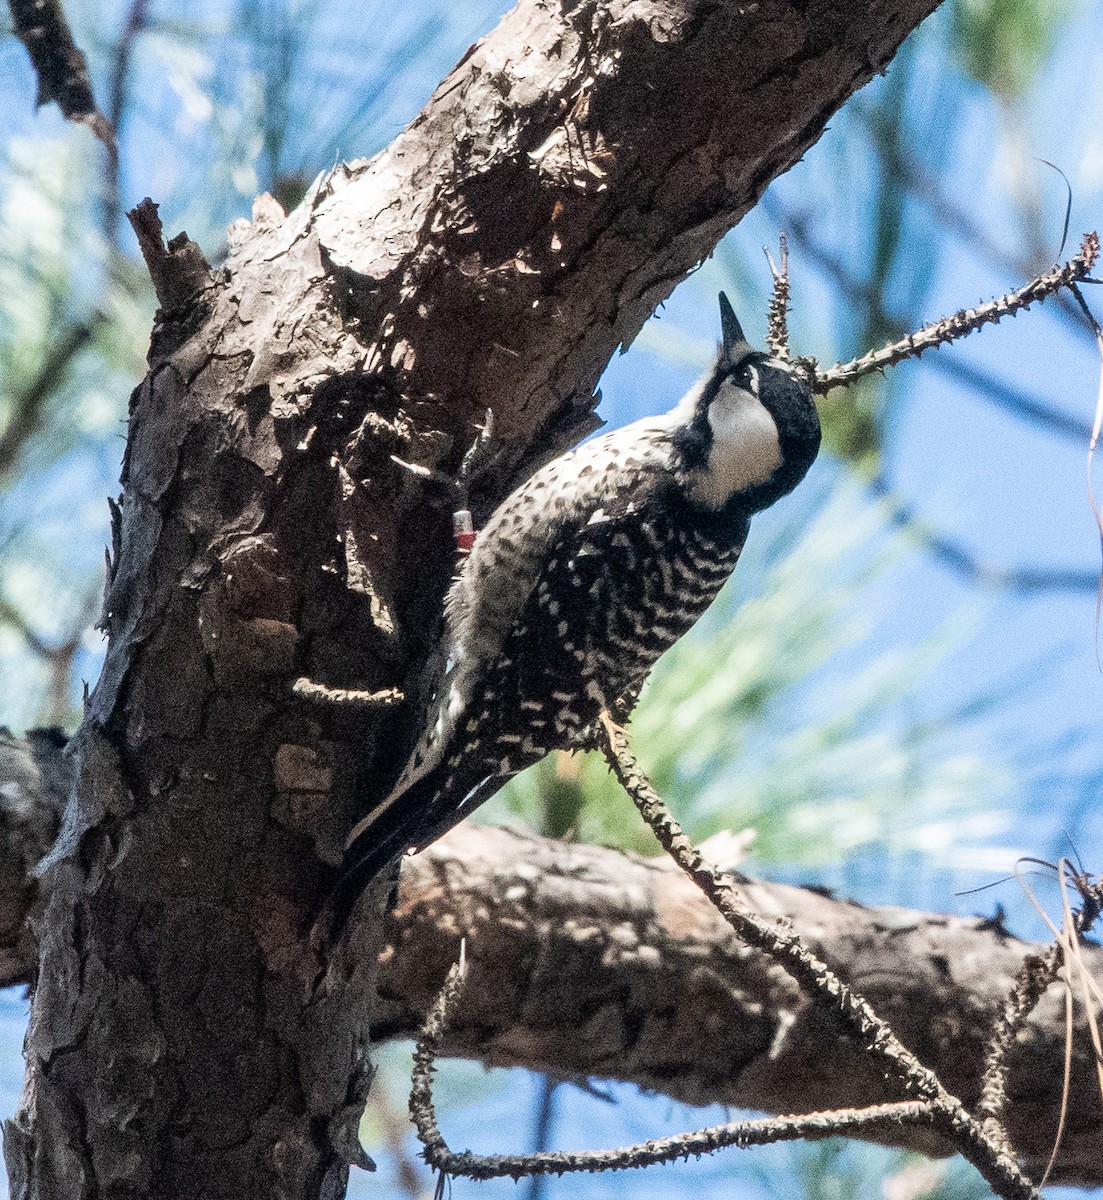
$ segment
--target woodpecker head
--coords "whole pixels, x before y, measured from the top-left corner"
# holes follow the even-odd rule
[[[748,342],[726,296],[719,296],[723,344],[714,370],[686,396],[675,411],[680,427],[673,438],[689,480],[689,494],[696,503],[713,510],[733,508],[747,515],[765,508],[799,484],[816,457],[820,442],[820,428],[810,387],[789,363],[754,349]]]

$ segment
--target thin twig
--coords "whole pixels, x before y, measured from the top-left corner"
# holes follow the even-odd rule
[[[861,997],[856,995],[824,964],[807,951],[796,936],[747,912],[738,898],[731,879],[706,862],[646,778],[630,750],[626,731],[605,715],[600,720],[606,736],[601,747],[611,768],[661,845],[742,938],[774,958],[814,998],[824,1000],[843,1028],[863,1041],[879,1045],[892,1072],[907,1089],[929,1100],[942,1092],[936,1077],[908,1051]]]
[[[1081,445],[1091,437],[1091,423],[1056,410],[1043,400],[969,365],[958,357],[937,356],[927,361],[931,367],[977,390],[985,398],[1018,417],[1038,424]],[[830,252],[814,238],[803,219],[767,202],[767,208],[779,221],[784,220],[803,255],[820,268],[853,301],[878,310],[884,320],[892,326],[903,328],[903,323],[892,314],[883,312],[875,289],[852,273],[840,258]]]
[[[815,390],[822,394],[838,386],[847,386],[868,374],[882,370],[937,346],[949,343],[976,330],[986,323],[994,323],[1079,282],[1089,274],[1099,255],[1098,234],[1089,231],[1084,237],[1079,253],[1067,262],[1040,276],[1016,291],[997,298],[973,309],[962,310],[880,349],[817,373]]]
[[[442,1174],[476,1179],[590,1172],[638,1168],[682,1159],[732,1146],[745,1147],[907,1124],[927,1124],[932,1120],[931,1106],[921,1101],[905,1101],[853,1109],[732,1122],[615,1149],[511,1155],[477,1155],[470,1151],[451,1152],[439,1129],[432,1094],[432,1077],[444,1034],[464,990],[465,972],[458,966],[453,966],[429,1013],[415,1049],[410,1108],[426,1162]]]
[[[866,1000],[843,983],[833,971],[807,951],[797,937],[748,913],[741,905],[731,879],[706,862],[647,780],[630,751],[627,734],[605,713],[600,720],[606,736],[602,749],[610,766],[662,846],[745,941],[765,952],[799,983],[811,1000],[846,1032],[872,1051],[908,1092],[919,1095],[929,1105],[932,1122],[1005,1200],[1036,1200],[1037,1190],[1005,1148],[1005,1141],[992,1140],[979,1122],[972,1118],[958,1099],[945,1090],[934,1073],[922,1065],[878,1016]]]
[[[5,597],[0,594],[0,621],[14,628],[20,635],[31,651],[46,662],[52,662],[56,649],[32,628],[23,614]]]
[[[746,941],[770,954],[803,987],[813,1002],[877,1056],[892,1075],[919,1098],[865,1108],[736,1122],[611,1150],[482,1156],[469,1151],[451,1152],[440,1130],[432,1094],[432,1078],[445,1034],[466,985],[466,965],[462,947],[460,963],[452,969],[431,1008],[415,1050],[409,1106],[426,1161],[441,1173],[441,1184],[449,1175],[479,1179],[635,1168],[716,1150],[728,1145],[745,1146],[873,1129],[894,1123],[929,1124],[950,1140],[1004,1200],[1038,1200],[1038,1191],[1021,1172],[995,1115],[988,1120],[997,1127],[991,1135],[896,1038],[863,998],[847,987],[827,966],[814,958],[794,935],[743,910],[731,880],[705,861],[654,791],[632,757],[625,732],[604,712],[599,723],[605,734],[603,748],[611,767],[662,845]]]
[[[775,263],[768,246],[764,249],[773,280],[773,289],[768,314],[766,341],[767,348],[774,357],[787,361],[790,357],[787,319],[790,297],[788,265],[788,245],[786,232],[782,231],[779,235],[779,263]]]
[[[998,1017],[986,1051],[981,1097],[977,1107],[977,1112],[990,1136],[1002,1140],[1010,1153],[1001,1119],[1007,1104],[1008,1053],[1024,1023],[1046,990],[1057,978],[1061,960],[1057,946],[1052,946],[1045,956],[1027,955],[1022,963],[1013,988]]]
[[[1044,1187],[1054,1167],[1065,1130],[1072,1063],[1074,980],[1081,984],[1082,1000],[1091,1038],[1100,1091],[1103,1096],[1103,1044],[1095,1011],[1096,1005],[1103,1005],[1103,989],[1084,967],[1080,950],[1081,940],[1099,917],[1103,903],[1103,882],[1070,865],[1064,857],[1056,864],[1040,863],[1056,871],[1062,908],[1062,921],[1060,927],[1055,924],[1021,875],[1017,864],[1015,874],[1029,901],[1054,936],[1056,961],[1064,971],[1066,1032],[1063,1086],[1058,1124],[1051,1153],[1039,1187]],[[1081,909],[1073,910],[1068,897],[1070,886],[1078,892],[1082,901]]]
[[[70,365],[106,319],[102,312],[95,312],[87,322],[70,326],[47,351],[35,377],[11,397],[11,413],[0,437],[0,475],[8,469],[24,444],[36,433],[42,424],[44,408],[59,387]]]

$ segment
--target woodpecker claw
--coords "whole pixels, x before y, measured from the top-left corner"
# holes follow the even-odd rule
[[[494,429],[493,409],[488,408],[482,425],[478,427],[478,434],[465,454],[460,467],[459,478],[466,485],[484,469],[492,456],[490,448],[493,441]]]
[[[420,479],[443,486],[451,494],[453,505],[453,526],[457,557],[460,562],[470,554],[475,538],[472,516],[469,509],[468,494],[471,481],[483,472],[492,457],[491,449],[494,432],[493,411],[488,408],[482,425],[477,427],[478,434],[464,455],[456,476],[437,469],[411,463],[395,455],[390,456],[392,462]]]
[[[494,430],[493,410],[487,408],[483,423],[477,427],[478,433],[462,459],[459,470],[455,475],[441,470],[409,462],[396,455],[390,455],[391,462],[417,477],[444,487],[453,495],[455,511],[465,510],[468,506],[468,492],[471,482],[483,472],[491,459]]]
[[[420,463],[408,462],[394,454],[390,455],[390,461],[411,474],[443,486],[456,493],[457,508],[467,508],[467,489],[471,481],[481,474],[491,456],[490,448],[494,437],[494,415],[492,409],[487,408],[485,417],[477,428],[479,432],[463,456],[458,472],[454,475],[434,467],[422,467]]]

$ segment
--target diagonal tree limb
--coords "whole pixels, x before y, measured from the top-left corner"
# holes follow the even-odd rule
[[[1003,381],[998,381],[957,357],[936,355],[926,361],[931,367],[977,391],[986,399],[1016,416],[1082,445],[1091,435],[1090,422],[1070,416],[1053,407],[1040,397]],[[878,304],[878,299],[867,284],[856,276],[839,258],[814,238],[806,219],[791,210],[784,209],[768,193],[762,205],[774,221],[786,228],[789,235],[800,248],[802,257],[816,265],[852,300],[868,305]],[[899,325],[899,319],[885,313],[887,320]]]
[[[993,1139],[934,1073],[902,1043],[891,1026],[878,1015],[865,997],[842,982],[837,973],[810,953],[795,934],[754,914],[745,904],[732,880],[706,862],[643,774],[631,752],[626,734],[605,712],[600,721],[606,737],[601,747],[610,766],[661,845],[744,941],[768,955],[800,984],[806,995],[844,1031],[878,1060],[906,1094],[920,1097],[933,1124],[954,1141],[955,1146],[1004,1200],[1036,1200],[1038,1191],[1009,1151],[1005,1139]]]
[[[38,105],[55,100],[66,119],[87,125],[113,156],[117,153],[112,126],[96,105],[84,55],[76,46],[62,8],[61,0],[8,0],[15,32],[27,49],[38,78]]]
[[[822,394],[838,386],[846,386],[869,374],[882,371],[907,359],[917,357],[927,350],[950,343],[977,330],[984,324],[995,323],[1080,282],[1089,275],[1099,256],[1099,239],[1097,233],[1089,232],[1084,237],[1079,252],[1068,261],[1039,276],[1015,291],[927,325],[897,341],[845,363],[840,363],[817,374],[816,391]]]

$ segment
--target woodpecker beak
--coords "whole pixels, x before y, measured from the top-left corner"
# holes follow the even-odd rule
[[[733,366],[739,362],[753,349],[748,342],[739,322],[725,293],[720,292],[719,301],[723,344],[721,354],[721,362],[728,366]]]

